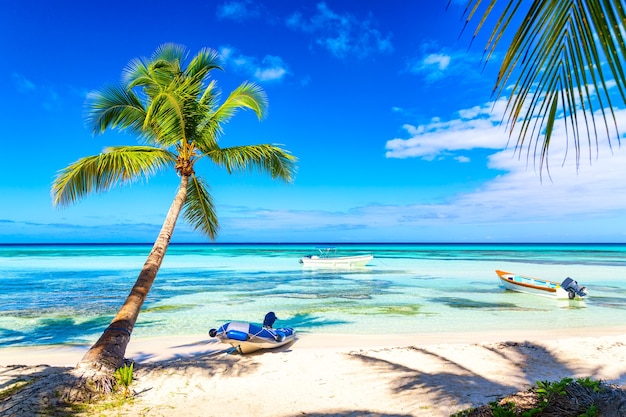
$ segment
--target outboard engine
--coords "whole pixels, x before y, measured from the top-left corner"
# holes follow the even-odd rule
[[[568,292],[569,299],[574,299],[576,295],[583,297],[587,294],[584,287],[580,287],[576,281],[569,277],[568,277],[561,283],[561,287]]]
[[[270,312],[265,315],[265,316],[263,324],[263,327],[271,329],[274,324],[274,322],[278,319],[275,314],[274,312]]]

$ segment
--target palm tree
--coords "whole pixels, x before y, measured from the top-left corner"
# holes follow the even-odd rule
[[[220,105],[215,80],[208,82],[210,70],[219,69],[217,52],[204,48],[183,67],[188,54],[183,46],[166,44],[159,47],[150,59],[134,59],[124,70],[122,83],[89,94],[87,101],[88,119],[96,135],[110,128],[131,131],[141,138],[143,145],[108,147],[101,154],[82,158],[58,172],[52,186],[54,205],[69,205],[92,192],[105,191],[118,184],[125,184],[168,168],[173,168],[180,178],[180,185],[154,245],[127,299],[99,339],[84,356],[75,369],[78,379],[89,384],[99,392],[111,392],[114,371],[123,364],[125,351],[141,308],[154,281],[169,244],[179,214],[183,211],[185,219],[197,230],[214,240],[218,229],[218,220],[207,183],[195,173],[196,163],[202,159],[211,161],[229,172],[254,169],[269,173],[274,178],[291,181],[295,173],[296,158],[281,147],[267,144],[250,146],[220,147],[217,142],[223,132],[223,125],[232,118],[238,109],[252,109],[260,120],[266,112],[267,100],[263,90],[253,83],[242,83]]]
[[[606,137],[610,147],[612,135],[620,140],[615,110],[626,103],[626,75],[624,71],[626,20],[624,0],[508,0],[495,24],[485,49],[486,60],[490,59],[496,47],[507,30],[521,20],[501,64],[493,92],[497,99],[512,84],[505,115],[510,135],[517,134],[516,150],[521,153],[526,147],[527,159],[531,154],[540,156],[540,168],[548,167],[548,151],[555,125],[562,118],[566,135],[572,139],[577,165],[586,142],[590,161],[593,147],[597,152],[599,136]],[[466,26],[480,8],[482,0],[468,0],[465,12]],[[474,39],[494,10],[497,0],[491,0],[484,11],[474,33]]]

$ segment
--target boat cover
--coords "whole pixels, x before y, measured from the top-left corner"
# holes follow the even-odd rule
[[[573,294],[575,294],[581,297],[583,297],[588,294],[586,294],[585,287],[579,287],[578,282],[569,277],[567,277],[561,284],[561,286],[564,290],[568,291],[569,294],[571,294],[570,298],[574,298]]]
[[[294,335],[295,331],[291,328],[284,328],[274,329],[263,327],[252,323],[232,321],[224,324],[217,329],[213,329],[209,332],[212,337],[217,337],[225,341],[231,340],[255,342],[267,342],[274,343],[284,341],[286,337]]]

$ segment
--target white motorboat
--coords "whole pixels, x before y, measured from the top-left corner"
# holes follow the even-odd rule
[[[320,254],[312,255],[307,255],[298,261],[306,267],[337,268],[353,268],[366,266],[374,257],[372,254],[367,254],[347,256],[336,256],[336,248],[318,248]]]

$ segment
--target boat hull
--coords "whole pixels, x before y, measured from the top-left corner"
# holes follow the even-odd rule
[[[530,277],[499,270],[495,270],[503,287],[509,290],[519,292],[547,297],[557,299],[571,299],[580,301],[584,299],[576,293],[573,298],[569,292],[562,288],[560,283],[543,279]]]
[[[216,329],[212,329],[209,333],[212,337],[216,337],[222,342],[230,345],[240,353],[245,354],[254,352],[263,349],[273,349],[294,342],[296,338],[296,331],[291,328],[284,328],[272,329],[263,327],[252,323],[234,321],[228,322]]]
[[[326,268],[349,268],[364,267],[373,259],[373,255],[362,255],[338,257],[323,257],[314,255],[312,256],[307,256],[300,259],[300,263],[305,267]]]

